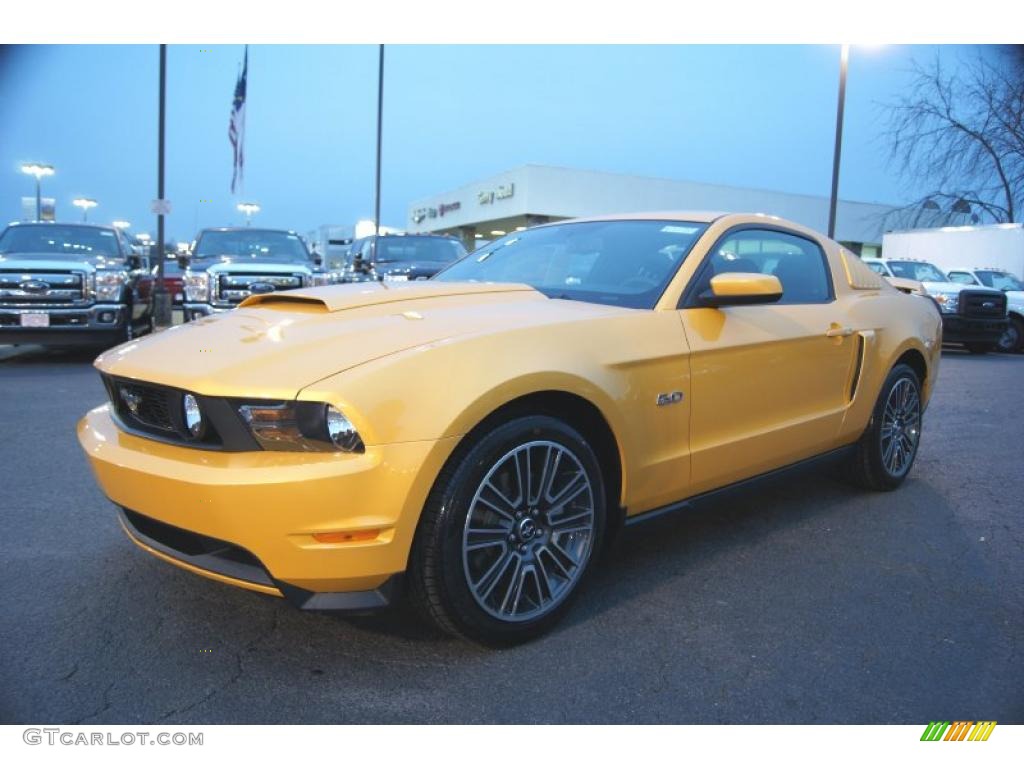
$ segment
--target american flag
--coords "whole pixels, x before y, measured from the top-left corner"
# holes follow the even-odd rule
[[[240,190],[243,182],[244,160],[245,106],[247,78],[247,64],[248,46],[246,45],[242,70],[236,82],[229,123],[228,136],[233,149],[233,174],[231,184],[231,193],[235,193],[237,186]]]

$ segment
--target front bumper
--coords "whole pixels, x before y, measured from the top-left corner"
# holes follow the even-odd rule
[[[127,317],[127,308],[121,304],[106,303],[83,307],[0,307],[0,344],[37,344],[67,346],[76,345],[89,346],[115,341],[124,327]],[[26,327],[21,325],[21,315],[47,313],[49,323],[48,327]]]
[[[223,453],[165,444],[123,432],[115,426],[108,404],[90,411],[78,425],[78,437],[104,493],[124,510],[121,523],[130,537],[153,555],[211,579],[283,598],[304,609],[365,611],[388,605],[396,574],[404,572],[419,515],[435,477],[454,446],[456,438],[368,447],[364,454],[317,454],[262,451]],[[369,531],[379,531],[374,539],[325,544],[313,538],[313,533]]]
[[[996,319],[967,318],[958,315],[942,314],[943,330],[943,343],[990,343],[995,344],[1006,330],[1008,321],[1006,318]]]

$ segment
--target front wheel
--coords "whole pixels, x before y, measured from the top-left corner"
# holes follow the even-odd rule
[[[898,364],[890,372],[883,385],[867,428],[846,468],[851,480],[862,487],[879,491],[893,490],[901,485],[913,465],[919,445],[922,421],[921,386],[916,372],[908,365]]]
[[[1024,350],[1024,321],[1015,316],[1010,318],[1006,329],[997,344],[997,351],[1004,353],[1014,353]]]
[[[555,624],[568,608],[588,572],[602,543],[606,514],[606,497],[599,464],[593,450],[578,432],[558,419],[540,415],[519,417],[476,438],[442,471],[426,504],[414,542],[409,572],[411,598],[419,610],[441,629],[487,645],[510,645],[534,639]]]

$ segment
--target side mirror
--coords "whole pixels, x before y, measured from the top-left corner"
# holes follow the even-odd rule
[[[141,268],[142,264],[141,258],[137,255],[132,254],[128,256],[126,260],[127,265],[129,269],[136,270]]]
[[[190,256],[186,254],[179,254],[177,257],[177,263],[180,269],[184,270],[188,268],[190,261]]]
[[[699,296],[699,305],[707,307],[717,307],[772,303],[777,301],[783,296],[783,285],[777,276],[758,273],[737,273],[720,274],[711,278],[710,289]]]
[[[357,253],[353,258],[352,267],[354,272],[362,273],[367,271],[367,266],[361,254]]]

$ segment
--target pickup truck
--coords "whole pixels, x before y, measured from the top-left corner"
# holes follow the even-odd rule
[[[936,302],[942,317],[944,343],[963,344],[972,354],[983,354],[996,348],[1008,327],[1007,298],[1002,291],[981,287],[975,288],[950,280],[949,276],[927,261],[912,259],[864,258],[864,263],[884,277],[918,281],[926,293]]]
[[[328,284],[336,281],[335,275],[324,270],[307,248],[301,237],[295,231],[236,227],[204,229],[199,233],[188,256],[181,257],[180,262],[184,267],[184,320],[189,321],[232,309],[251,295]]]
[[[995,267],[974,268],[956,267],[947,272],[951,281],[969,286],[985,287],[1003,291],[1007,297],[1009,321],[1007,328],[997,344],[999,352],[1014,353],[1024,352],[1024,285],[1017,277],[1002,269]]]
[[[49,346],[109,347],[153,330],[153,280],[144,258],[135,251],[124,233],[112,227],[83,224],[44,223],[13,223],[0,233],[0,344],[37,344]]]

